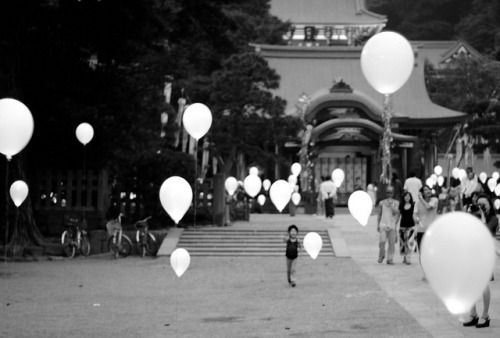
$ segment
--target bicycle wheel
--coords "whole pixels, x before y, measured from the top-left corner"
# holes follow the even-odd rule
[[[75,254],[75,248],[72,242],[71,233],[66,230],[67,231],[64,231],[62,235],[61,240],[63,247],[65,253],[68,258],[73,258]]]
[[[90,241],[87,235],[84,235],[82,234],[80,246],[80,251],[83,256],[89,256],[91,248],[90,247]]]
[[[146,251],[148,255],[153,256],[155,256],[157,251],[156,239],[154,235],[150,233],[148,233],[146,238],[146,242],[144,246]]]
[[[118,254],[122,257],[126,257],[130,254],[132,247],[132,243],[129,237],[123,234],[122,237],[121,243],[118,250]]]

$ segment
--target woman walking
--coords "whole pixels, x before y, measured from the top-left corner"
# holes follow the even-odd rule
[[[400,211],[397,222],[400,220],[399,234],[400,240],[400,254],[404,256],[403,263],[410,265],[411,263],[411,255],[415,248],[416,243],[415,239],[416,235],[415,227],[414,210],[415,203],[410,192],[407,191],[403,193],[402,200],[399,210]]]

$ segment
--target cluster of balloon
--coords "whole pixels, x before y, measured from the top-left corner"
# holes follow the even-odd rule
[[[228,177],[225,181],[225,188],[229,195],[232,196],[236,191],[238,187],[238,183],[235,177]]]
[[[316,259],[322,247],[322,239],[320,235],[318,233],[314,232],[310,232],[305,235],[303,243],[306,251],[311,257],[312,259]]]
[[[260,195],[257,197],[257,201],[260,206],[263,206],[265,203],[266,199],[265,195],[261,195],[263,194]]]
[[[176,248],[172,253],[170,257],[170,260],[171,266],[178,277],[181,277],[188,268],[190,264],[190,255],[188,251],[186,249],[182,248]]]
[[[269,192],[270,198],[273,203],[280,213],[289,202],[292,194],[292,190],[288,182],[284,180],[276,180],[271,186]]]
[[[94,130],[92,126],[88,123],[84,122],[79,125],[76,129],[76,136],[77,138],[84,146],[89,143],[92,139],[94,135]]]
[[[27,107],[24,104],[17,100],[9,98],[0,99],[0,152],[5,155],[8,160],[25,148],[32,136],[34,128],[34,121],[31,113]]]
[[[292,163],[291,170],[292,174],[297,177],[300,173],[302,169],[301,165],[298,163],[294,163],[293,165]]]
[[[243,185],[245,191],[250,197],[254,198],[260,191],[262,187],[262,182],[259,176],[251,174],[247,176],[244,180]]]
[[[29,192],[28,186],[25,182],[21,180],[18,180],[13,183],[12,184],[10,188],[10,195],[16,207],[19,207],[24,201],[28,195],[28,190]]]
[[[296,192],[293,192],[291,196],[291,199],[294,205],[298,206],[301,200],[301,196],[300,193]]]
[[[455,212],[443,215],[435,220],[428,228],[422,242],[421,261],[424,272],[433,290],[443,302],[451,314],[458,315],[468,313],[491,279],[495,262],[495,249],[494,240],[489,231],[479,219],[468,213],[462,212]]]
[[[392,94],[402,87],[409,78],[414,67],[414,53],[410,43],[401,35],[397,33],[389,31],[385,31],[377,34],[370,38],[364,46],[361,55],[361,66],[364,76],[370,85],[381,94]]]
[[[373,202],[369,194],[361,190],[353,192],[350,196],[348,200],[348,208],[351,214],[362,226],[366,226],[373,207]]]
[[[160,189],[160,200],[163,207],[172,219],[177,225],[189,208],[191,204],[193,196],[192,188],[184,178],[177,176],[172,176],[164,181]]]
[[[210,109],[205,105],[201,103],[195,103],[188,106],[183,115],[182,119],[184,127],[190,136],[197,140],[197,141],[207,133],[211,126],[212,122],[212,115]]]
[[[338,168],[336,168],[332,173],[332,179],[334,183],[337,188],[341,186],[342,182],[344,181],[345,175],[342,169]]]

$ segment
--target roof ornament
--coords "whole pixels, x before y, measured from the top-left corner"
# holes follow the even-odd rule
[[[332,87],[330,89],[330,93],[339,92],[343,92],[352,93],[353,91],[349,84],[345,83],[342,77],[335,77],[333,83]]]

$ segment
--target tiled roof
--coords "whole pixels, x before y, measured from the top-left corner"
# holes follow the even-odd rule
[[[354,25],[373,24],[383,24],[387,21],[386,16],[373,13],[365,9],[365,0],[271,0],[271,14],[279,18],[284,21],[288,20],[294,24],[309,24],[313,25],[330,24],[350,24]]]

